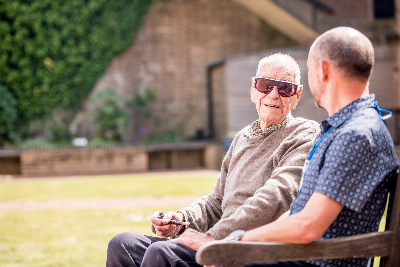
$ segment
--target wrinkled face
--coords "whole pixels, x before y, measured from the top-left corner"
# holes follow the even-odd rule
[[[298,90],[296,95],[289,97],[283,97],[278,94],[278,91],[276,85],[274,88],[269,94],[265,94],[258,91],[254,86],[254,78],[252,79],[251,96],[251,100],[255,103],[262,129],[263,128],[282,122],[287,116],[291,109],[295,108],[302,91],[302,86],[298,86]],[[289,68],[282,66],[276,66],[272,64],[271,65],[265,66],[259,70],[256,76],[257,77],[269,78],[283,81],[294,82],[294,73]]]

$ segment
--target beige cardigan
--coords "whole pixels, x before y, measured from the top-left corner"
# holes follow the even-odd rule
[[[197,200],[185,208],[178,210],[184,214],[186,221],[190,222],[189,227],[201,232],[206,232],[218,240],[225,238],[230,233],[237,229],[249,230],[276,220],[280,215],[288,210],[291,203],[297,195],[303,165],[314,139],[319,131],[319,126],[317,122],[300,118],[294,118],[288,124],[273,132],[267,137],[258,137],[250,139],[244,136],[248,126],[241,130],[235,138],[223,161],[220,174],[214,188],[214,192]]]

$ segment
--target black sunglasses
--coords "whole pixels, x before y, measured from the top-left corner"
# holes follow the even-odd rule
[[[268,94],[273,90],[274,86],[277,86],[278,92],[279,95],[283,97],[289,97],[294,95],[297,93],[297,89],[298,85],[290,82],[283,81],[267,78],[259,78],[253,77],[255,78],[254,87],[260,92],[266,94]]]

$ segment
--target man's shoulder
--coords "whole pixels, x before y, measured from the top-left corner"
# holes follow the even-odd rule
[[[376,110],[371,108],[366,108],[360,110],[353,114],[353,116],[343,123],[339,128],[339,133],[352,133],[352,135],[368,135],[373,134],[377,132],[388,132],[387,128],[386,128],[385,124],[378,114]]]
[[[293,117],[293,118],[287,126],[294,131],[295,130],[306,130],[311,132],[318,133],[320,130],[320,124],[317,122],[313,120],[308,119],[301,117]]]

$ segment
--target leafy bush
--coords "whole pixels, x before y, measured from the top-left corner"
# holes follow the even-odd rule
[[[127,102],[128,106],[132,108],[134,112],[137,131],[137,135],[136,140],[141,143],[146,144],[171,143],[182,142],[189,141],[183,134],[186,123],[184,122],[187,120],[186,116],[190,116],[191,112],[194,108],[188,104],[188,111],[183,113],[183,119],[172,125],[162,120],[151,112],[150,104],[156,97],[156,93],[153,89],[147,88],[142,92],[136,91],[133,96],[132,100]]]
[[[89,147],[99,147],[114,146],[116,143],[113,141],[105,140],[101,138],[96,138],[92,139],[89,143]]]
[[[170,128],[161,133],[152,133],[147,136],[143,139],[142,143],[147,144],[151,144],[170,143],[185,142],[189,140],[181,135],[178,129]]]
[[[152,117],[152,115],[148,106],[149,102],[153,101],[155,99],[156,95],[155,91],[152,89],[147,88],[143,93],[141,93],[137,91],[134,93],[133,100],[130,102],[128,102],[128,105],[133,107],[134,110],[137,115],[145,119],[148,119]]]
[[[17,103],[13,95],[4,87],[0,85],[0,148],[3,143],[12,139],[13,135],[13,130],[15,129],[15,125],[17,117],[17,111],[16,107]]]
[[[113,141],[117,142],[121,140],[123,133],[127,130],[129,121],[128,113],[125,109],[126,103],[125,98],[117,94],[116,92],[109,88],[108,88],[96,94],[91,100],[96,103],[96,107],[94,111],[90,113],[90,117],[94,119],[95,123],[96,131],[96,137],[108,141]]]
[[[44,140],[40,139],[30,139],[32,140],[27,140],[23,142],[20,146],[22,148],[30,149],[39,148],[53,148],[54,146],[48,142]]]
[[[26,1],[22,0],[0,0],[0,83],[6,86],[17,99],[18,121],[27,128],[32,119],[45,119],[57,108],[61,109],[78,110],[97,80],[101,76],[112,59],[131,45],[134,34],[138,29],[151,1],[141,0],[120,0],[116,1],[100,0],[71,0],[67,1],[39,0]]]
[[[48,125],[48,129],[50,132],[50,141],[57,143],[69,142],[71,138],[71,135],[68,127],[62,124],[55,123]]]

